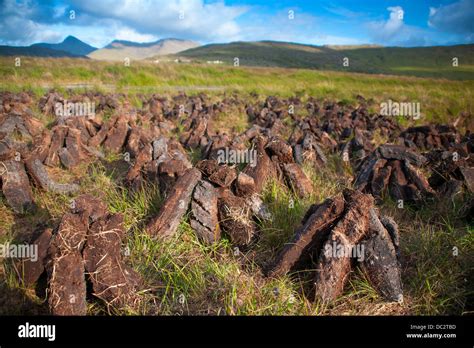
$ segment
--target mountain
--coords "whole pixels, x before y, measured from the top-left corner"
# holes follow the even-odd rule
[[[25,56],[48,57],[69,57],[78,58],[83,56],[74,55],[68,52],[53,49],[42,47],[20,46],[0,46],[0,56]]]
[[[206,45],[180,52],[178,56],[201,62],[220,60],[227,64],[232,65],[235,57],[239,57],[239,64],[243,66],[251,66],[297,68],[349,71],[353,72],[409,75],[425,77],[445,77],[455,79],[474,79],[474,45],[441,46],[404,48],[400,47],[345,46],[317,46],[283,42],[265,41],[257,42],[236,42],[225,44],[214,44]],[[452,64],[453,56],[458,58],[459,66],[454,68]],[[349,59],[349,66],[343,66],[344,57]]]
[[[63,42],[57,44],[43,43],[39,43],[28,46],[0,46],[0,56],[27,56],[50,57],[72,57],[76,58],[80,57],[84,58],[88,54],[96,50],[97,49],[72,36],[68,36]]]
[[[141,43],[119,40],[115,40],[108,45],[89,54],[88,57],[93,59],[102,60],[121,61],[127,57],[133,60],[138,60],[157,56],[173,54],[199,46],[198,44],[192,41],[176,39],[170,39],[162,39],[155,42],[145,43]]]
[[[68,36],[63,42],[56,44],[44,43],[40,43],[34,44],[29,47],[34,48],[38,47],[50,49],[54,50],[63,51],[76,56],[85,56],[98,49],[85,43],[73,36]]]

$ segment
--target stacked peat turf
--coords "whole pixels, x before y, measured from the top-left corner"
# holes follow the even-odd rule
[[[284,176],[289,187],[293,189],[297,196],[301,198],[306,197],[313,192],[312,182],[306,175],[301,168],[301,166],[296,163],[293,156],[293,148],[281,139],[282,138],[274,137],[267,142],[265,149],[274,165]]]
[[[41,188],[62,193],[67,193],[78,189],[77,185],[58,184],[50,178],[42,163],[47,156],[50,145],[51,139],[46,136],[43,144],[38,144],[38,139],[44,138],[41,134],[43,128],[41,122],[34,117],[28,106],[28,97],[9,95],[2,95],[2,110],[7,113],[0,114],[0,183],[7,202],[16,213],[23,213],[34,208],[32,193],[29,175]],[[33,140],[33,145],[28,144]]]
[[[412,149],[425,150],[441,149],[448,150],[453,144],[460,143],[461,139],[461,136],[456,128],[451,125],[442,125],[439,124],[435,125],[427,125],[412,127],[408,128],[401,133],[398,142]]]
[[[190,223],[200,241],[209,245],[218,241],[221,237],[221,230],[225,232],[234,244],[241,246],[249,244],[256,232],[255,225],[252,219],[252,215],[259,216],[263,203],[253,196],[253,191],[246,197],[236,196],[232,191],[231,187],[236,177],[235,169],[225,166],[218,165],[216,161],[206,160],[197,164],[196,168],[189,169],[178,179],[168,195],[158,214],[148,223],[146,230],[151,236],[159,238],[167,238],[175,234],[178,226],[186,213],[190,210]],[[257,206],[254,214],[252,202]]]
[[[1,92],[0,98],[0,187],[6,199],[7,204],[17,213],[22,213],[34,208],[32,192],[22,155],[27,149],[26,142],[30,140],[41,131],[42,125],[40,121],[33,117],[32,113],[28,106],[31,102],[31,97],[27,94],[16,94],[5,92]]]
[[[175,234],[179,223],[190,209],[190,223],[202,243],[211,244],[221,239],[221,231],[227,235],[234,245],[247,246],[254,238],[256,234],[256,228],[253,218],[267,219],[269,214],[258,194],[266,181],[269,171],[275,170],[274,165],[265,150],[263,139],[257,151],[261,156],[257,155],[255,159],[256,163],[248,164],[247,169],[239,174],[234,167],[212,159],[199,161],[194,168],[187,168],[183,175],[179,177],[170,191],[162,207],[157,216],[153,217],[147,226],[147,232],[154,237],[165,238]]]
[[[36,137],[32,153],[29,157],[33,159],[38,160],[43,164],[49,167],[56,167],[62,164],[65,168],[70,169],[75,167],[84,162],[89,161],[93,158],[98,157],[104,157],[101,153],[91,148],[87,145],[87,141],[96,133],[96,128],[90,120],[89,121],[82,117],[69,120],[65,125],[56,125],[50,130],[45,130],[41,136]]]
[[[369,114],[365,104],[355,108],[335,103],[326,102],[321,105],[316,101],[310,100],[307,105],[309,116],[302,119],[296,119],[296,126],[289,140],[294,148],[296,160],[300,163],[301,153],[309,153],[311,162],[318,166],[324,165],[326,161],[322,150],[332,153],[340,151],[345,162],[351,161],[354,166],[358,166],[361,159],[366,158],[366,154],[372,152],[374,148],[374,137],[376,133],[383,137],[394,140],[401,129],[393,119],[375,114]]]
[[[384,195],[387,191],[392,198],[396,200],[411,201],[419,201],[427,197],[432,196],[434,192],[427,180],[419,168],[427,161],[425,157],[414,152],[403,146],[386,144],[379,147],[361,163],[354,184],[355,188],[364,192],[371,193],[377,200],[381,200]]]
[[[83,94],[73,95],[68,101],[60,94],[53,90],[51,90],[39,99],[38,107],[44,115],[56,116],[57,107],[60,103],[64,106],[66,102],[84,102],[95,103],[95,112],[109,111],[113,111],[120,108],[119,98],[125,95],[113,94],[105,94],[98,92],[87,92]]]
[[[431,186],[440,193],[440,196],[451,199],[456,194],[463,190],[472,195],[474,192],[474,136],[470,135],[464,139],[462,143],[452,145],[446,150],[433,150],[427,154],[432,169],[432,173],[428,180]]]
[[[85,315],[87,311],[87,302],[86,297],[88,289],[87,282],[91,284],[92,295],[104,301],[110,309],[126,307],[136,309],[138,302],[137,290],[142,282],[139,275],[125,263],[122,254],[122,243],[125,233],[121,214],[110,214],[105,204],[95,197],[88,195],[81,195],[74,200],[72,206],[72,212],[64,215],[58,227],[54,232],[50,229],[46,229],[31,243],[38,246],[38,260],[25,260],[18,264],[19,276],[27,286],[34,284],[46,270],[48,282],[48,301],[50,312],[54,315]]]
[[[302,225],[289,243],[285,246],[268,272],[268,277],[278,277],[294,271],[299,271],[309,268],[316,268],[315,284],[315,298],[327,302],[334,300],[341,295],[350,273],[354,265],[354,258],[358,261],[361,268],[368,274],[368,278],[383,297],[390,301],[403,301],[400,267],[398,259],[398,234],[396,224],[389,218],[381,217],[374,206],[372,196],[358,191],[346,190],[341,194],[326,200],[321,204],[312,206],[302,221]],[[312,264],[312,260],[317,260],[316,264]]]
[[[268,179],[284,177],[287,184],[299,197],[306,197],[312,193],[312,183],[306,176],[294,159],[292,147],[278,137],[266,138],[258,135],[254,137],[255,162],[247,164],[246,168],[239,174],[231,164],[220,163],[216,160],[211,159],[199,161],[194,168],[188,168],[184,174],[178,179],[168,195],[160,211],[147,225],[147,232],[154,237],[165,238],[174,235],[180,222],[190,210],[190,223],[202,243],[211,244],[219,240],[222,232],[229,237],[232,243],[240,247],[247,247],[256,236],[257,229],[253,219],[269,219],[268,211],[259,196]]]
[[[192,167],[185,150],[178,141],[161,136],[153,140],[150,136],[143,132],[141,128],[132,129],[126,148],[131,155],[133,164],[131,166],[126,176],[126,183],[135,188],[141,186],[146,180],[151,182],[158,181],[161,193],[166,196],[178,178],[184,174],[186,170]]]

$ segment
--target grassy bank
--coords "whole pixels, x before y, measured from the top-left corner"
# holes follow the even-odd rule
[[[190,94],[202,92],[222,94],[224,92],[256,93],[264,95],[297,96],[312,96],[316,98],[353,102],[358,94],[374,100],[376,105],[389,99],[401,102],[419,102],[423,116],[418,123],[429,121],[442,122],[454,119],[461,111],[472,112],[474,96],[474,81],[456,81],[394,76],[377,75],[296,69],[235,67],[169,63],[131,62],[131,66],[126,67],[122,64],[102,62],[84,59],[52,58],[22,58],[22,67],[15,67],[13,58],[1,57],[0,62],[1,89],[13,91],[32,90],[41,95],[46,89],[55,88],[63,90],[73,86],[131,93],[164,93],[184,91]]]

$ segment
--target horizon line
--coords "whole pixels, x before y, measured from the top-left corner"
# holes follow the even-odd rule
[[[104,46],[99,48],[91,45],[73,35],[67,35],[61,42],[36,42],[26,46],[1,44],[0,46],[7,47],[28,48],[34,45],[42,44],[55,45],[63,43],[69,38],[73,38],[89,46],[98,50],[103,49],[115,42],[124,42],[143,45],[155,43],[165,40],[176,40],[193,42],[199,44],[199,47],[211,45],[222,45],[236,43],[250,43],[267,42],[282,43],[306,46],[319,47],[350,47],[373,48],[417,48],[440,47],[465,46],[474,44],[474,42],[470,43],[448,44],[444,45],[442,44],[426,46],[387,46],[373,43],[353,44],[325,44],[321,45],[292,41],[282,41],[265,39],[250,41],[242,40],[223,42],[217,42],[205,43],[203,44],[198,41],[173,37],[167,37],[152,41],[135,41],[118,39],[114,39]]]

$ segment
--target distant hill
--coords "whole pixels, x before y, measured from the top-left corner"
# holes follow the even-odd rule
[[[97,49],[72,36],[68,36],[63,42],[57,44],[43,43],[39,43],[28,46],[0,46],[0,56],[26,56],[49,57],[83,57]]]
[[[63,42],[56,44],[44,43],[40,43],[34,44],[29,47],[33,48],[40,47],[50,49],[67,52],[73,55],[80,56],[85,56],[94,51],[98,49],[85,43],[73,36],[68,36]]]
[[[198,61],[210,61],[219,60],[232,65],[235,57],[239,57],[239,64],[245,66],[280,67],[346,71],[368,73],[411,75],[425,77],[444,77],[452,79],[474,79],[474,44],[463,45],[403,48],[399,47],[343,46],[314,46],[283,42],[265,41],[258,42],[236,42],[225,44],[212,44],[199,47],[180,52],[178,56]],[[452,57],[458,57],[459,67],[452,67]],[[349,67],[343,67],[343,61],[345,57],[349,58]]]
[[[325,47],[336,50],[347,50],[351,49],[370,48],[382,48],[383,46],[375,44],[366,44],[364,45],[324,45],[324,47]]]
[[[89,54],[88,57],[95,59],[102,60],[121,61],[127,57],[133,60],[138,60],[157,56],[173,54],[199,46],[200,45],[192,41],[176,39],[162,39],[155,42],[145,43],[141,43],[119,40],[115,40],[103,48],[95,51]]]
[[[24,56],[47,57],[71,57],[78,58],[82,56],[74,55],[68,52],[42,47],[20,46],[0,46],[0,56]]]
[[[248,42],[235,42],[223,44],[210,44],[202,46],[193,41],[170,38],[147,43],[142,43],[120,40],[115,40],[103,48],[97,49],[70,35],[63,42],[56,44],[40,43],[25,47],[0,46],[0,55],[15,56],[66,57],[85,57],[99,60],[120,61],[127,57],[133,60],[154,60],[166,55],[165,61],[179,58],[181,62],[189,61],[206,63],[210,61],[233,65],[236,56],[242,66],[297,68],[381,74],[387,74],[442,78],[461,80],[474,80],[474,44],[447,46],[417,47],[385,47],[373,45],[331,45],[319,46],[285,42],[268,41]],[[453,57],[458,60],[459,67],[452,67]],[[348,67],[342,64],[347,57]]]

